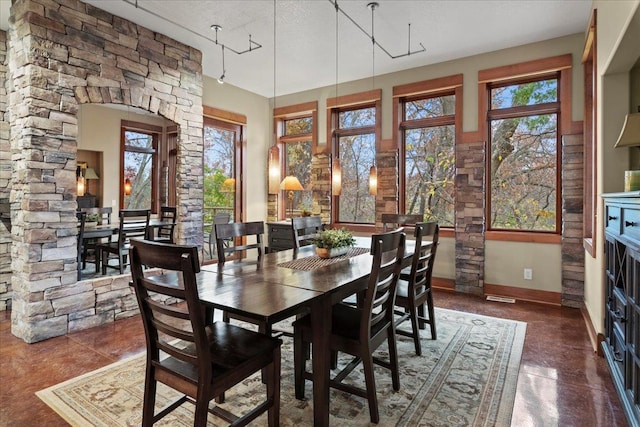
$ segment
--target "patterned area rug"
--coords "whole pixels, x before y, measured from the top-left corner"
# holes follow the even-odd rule
[[[438,339],[431,341],[428,330],[422,331],[423,356],[416,357],[411,339],[398,336],[401,390],[393,393],[389,372],[381,368],[375,368],[381,419],[378,426],[510,426],[520,361],[526,327],[526,323],[436,308]],[[144,355],[138,355],[35,393],[45,402],[73,426],[140,426],[144,384],[145,360]],[[285,337],[282,351],[281,426],[312,426],[312,384],[307,380],[305,402],[294,399],[293,383],[292,340]],[[330,424],[337,426],[369,426],[370,422],[366,400],[331,389]],[[242,415],[252,401],[264,398],[264,388],[258,375],[254,375],[227,393],[225,408]],[[192,405],[187,403],[155,425],[172,426],[192,426]],[[156,410],[176,396],[174,391],[160,385]],[[361,365],[349,377],[355,383],[364,385]],[[209,426],[226,425],[210,414]],[[266,414],[251,425],[266,426]],[[380,356],[386,357],[386,346],[382,345]],[[340,358],[339,363],[344,364],[348,359]]]

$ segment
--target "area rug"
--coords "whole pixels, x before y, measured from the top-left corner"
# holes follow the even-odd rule
[[[416,356],[412,340],[398,335],[398,347],[401,387],[399,392],[393,392],[389,371],[376,367],[376,380],[380,412],[380,426],[509,426],[514,402],[519,367],[526,327],[526,323],[436,308],[437,340],[431,340],[428,329],[421,331],[423,356]],[[141,424],[142,402],[144,386],[145,356],[141,354],[35,393],[72,426],[136,426]],[[281,405],[281,426],[312,426],[312,383],[306,382],[306,400],[300,401],[294,398],[292,339],[284,338],[282,354]],[[369,426],[370,422],[366,399],[331,389],[330,399],[330,426]],[[264,387],[257,373],[227,393],[224,407],[240,415],[256,401],[264,397]],[[172,426],[191,426],[193,405],[186,403],[156,425]],[[156,410],[177,396],[174,391],[160,385]],[[357,369],[349,376],[355,384],[364,385],[362,369]],[[265,414],[251,424],[257,426],[267,426]],[[225,425],[222,421],[210,415],[209,426]],[[386,357],[386,346],[383,345],[379,356]],[[348,359],[339,358],[339,364],[345,364]],[[410,327],[406,321],[401,327]]]

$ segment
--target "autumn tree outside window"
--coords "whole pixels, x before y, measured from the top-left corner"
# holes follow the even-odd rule
[[[489,106],[487,114],[489,139],[488,162],[488,230],[532,231],[560,233],[560,180],[558,174],[561,169],[560,148],[560,104],[559,100],[560,72],[555,72],[533,78],[503,81],[487,84]]]

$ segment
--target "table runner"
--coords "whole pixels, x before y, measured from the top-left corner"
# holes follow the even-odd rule
[[[293,269],[310,271],[342,261],[362,254],[369,253],[370,249],[369,248],[356,247],[350,248],[347,253],[343,255],[327,259],[321,258],[319,256],[315,255],[278,264],[278,266]]]

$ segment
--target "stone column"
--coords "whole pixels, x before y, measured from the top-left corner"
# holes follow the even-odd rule
[[[485,253],[484,246],[484,208],[485,186],[485,145],[483,141],[475,143],[462,143],[456,144],[456,176],[455,180],[456,192],[455,216],[456,220],[455,235],[455,256],[456,260],[455,277],[455,291],[483,295]]]
[[[381,217],[383,213],[398,213],[399,189],[399,179],[398,150],[393,150],[381,151],[377,153],[376,160],[378,179],[378,191],[375,204],[376,227],[380,230],[382,229],[382,222]]]
[[[562,139],[562,268],[562,290],[561,301],[562,305],[577,308],[582,306],[584,299],[584,260],[585,252],[583,246],[583,235],[584,163],[583,158],[584,150],[582,133],[577,135],[565,135]]]
[[[12,293],[11,284],[11,226],[9,197],[11,186],[11,153],[9,139],[9,126],[7,110],[8,99],[6,90],[7,64],[7,33],[0,30],[0,312],[11,308]]]

